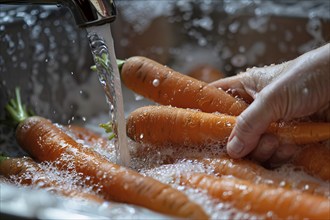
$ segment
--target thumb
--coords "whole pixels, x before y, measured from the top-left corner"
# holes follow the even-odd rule
[[[267,98],[259,97],[263,94],[259,93],[259,95],[250,106],[237,117],[236,124],[229,138],[227,145],[227,152],[231,157],[236,158],[240,158],[245,156],[251,152],[257,145],[261,136],[266,130],[272,121],[276,120],[273,113],[272,109],[267,103]]]

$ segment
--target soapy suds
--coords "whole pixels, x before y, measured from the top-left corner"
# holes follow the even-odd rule
[[[213,219],[217,219],[221,216],[228,216],[224,219],[240,218],[257,219],[263,218],[262,216],[254,215],[250,213],[237,210],[229,204],[220,202],[209,197],[205,192],[190,188],[179,184],[179,178],[181,174],[198,173],[212,174],[214,171],[212,167],[190,158],[211,158],[215,156],[218,156],[224,153],[224,144],[219,143],[217,144],[212,143],[206,146],[202,149],[197,146],[194,148],[190,146],[188,147],[176,148],[178,147],[165,146],[161,148],[153,146],[138,144],[130,140],[128,142],[133,160],[131,162],[130,167],[144,175],[152,177],[164,183],[170,184],[174,187],[186,193],[191,198],[203,207],[211,217]],[[274,171],[274,175],[278,174],[279,178],[291,180],[298,184],[301,181],[309,181],[317,183],[323,188],[329,188],[329,184],[311,176],[300,170],[298,171],[293,168],[293,166],[288,164]],[[325,196],[329,196],[329,192]]]
[[[214,171],[212,167],[190,158],[211,158],[224,153],[224,144],[219,143],[217,144],[212,143],[206,146],[202,149],[197,146],[194,148],[190,146],[185,148],[184,146],[180,149],[176,147],[166,146],[160,148],[153,146],[146,146],[129,141],[130,149],[134,159],[132,161],[130,167],[147,176],[150,176],[164,183],[170,184],[174,187],[186,193],[191,198],[203,207],[212,219],[217,219],[221,216],[226,216],[230,219],[234,218],[238,219],[245,218],[251,219],[252,218],[259,219],[263,216],[253,215],[250,213],[237,210],[229,204],[220,202],[209,197],[205,192],[190,188],[179,184],[180,174],[199,173],[212,174]],[[302,171],[296,172],[290,165],[286,165],[277,171],[279,175],[279,178],[294,180],[298,183],[301,181],[306,180],[318,183],[325,188],[329,186],[329,183],[326,183],[308,175]]]
[[[244,211],[238,210],[229,203],[224,203],[218,200],[210,198],[205,191],[196,189],[180,184],[180,176],[196,173],[201,173],[213,175],[215,169],[211,166],[193,158],[212,158],[224,154],[224,143],[211,143],[206,145],[202,148],[199,146],[194,147],[190,146],[175,147],[167,146],[162,147],[139,144],[129,140],[128,144],[132,159],[130,163],[130,168],[137,171],[143,175],[152,177],[177,189],[187,194],[189,198],[204,208],[205,211],[210,215],[211,219],[242,219],[264,219],[265,215],[269,215],[268,217],[276,217],[271,214],[257,215]],[[52,162],[45,162],[40,164],[47,178],[58,183],[62,189],[78,189],[83,188],[83,192],[90,193],[94,193],[93,189],[97,192],[100,186],[87,187],[84,181],[88,181],[88,177],[83,177],[81,174],[74,171],[74,166],[69,163],[68,167],[70,171],[61,171],[56,168],[57,164],[61,163],[61,160],[73,160],[70,156],[63,155],[60,160]],[[320,184],[322,188],[329,188],[329,183],[315,178],[296,168],[291,165],[285,165],[275,171],[273,175],[279,175],[279,178],[283,178],[283,187],[286,180],[292,180],[298,184],[301,181],[311,181]],[[107,145],[89,142],[76,136],[65,126],[57,125],[66,132],[79,143],[81,143],[84,147],[91,148],[102,155],[111,162],[116,162],[114,141],[108,141]],[[87,128],[98,133],[105,138],[106,134],[98,127],[99,122],[108,120],[108,115],[104,115],[100,115],[93,121],[84,125]],[[35,180],[42,178],[36,173],[32,173],[30,178]],[[99,178],[109,178],[102,173]],[[132,209],[138,212],[139,208],[132,206]],[[19,186],[19,178],[15,182]],[[49,188],[45,190],[57,192]],[[233,178],[230,174],[227,178]],[[41,186],[36,186],[36,188],[41,188]],[[329,192],[325,196],[329,197]],[[272,182],[267,183],[272,185]]]

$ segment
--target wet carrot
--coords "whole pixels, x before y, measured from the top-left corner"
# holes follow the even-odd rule
[[[121,71],[122,82],[130,89],[139,94],[160,104],[167,105],[171,105],[177,107],[199,109],[204,112],[218,112],[231,115],[238,115],[248,106],[243,100],[236,99],[222,90],[209,85],[206,83],[193,78],[175,71],[150,59],[143,57],[131,57],[123,62],[120,67]]]
[[[175,145],[203,145],[211,142],[216,143],[224,144],[227,140],[236,122],[236,117],[222,114],[217,114],[207,113],[189,109],[185,109],[166,106],[146,106],[137,109],[130,114],[127,120],[127,133],[130,138],[137,142],[159,145],[164,145],[168,144]],[[330,131],[329,129],[330,123],[309,123],[294,123],[280,124],[274,123],[269,127],[268,132],[277,135],[282,143],[287,143],[304,144],[322,141],[330,139]]]
[[[71,198],[77,198],[85,200],[92,201],[99,203],[106,202],[103,198],[93,193],[82,192],[82,188],[77,186],[73,190],[72,188],[68,189],[65,188],[56,181],[50,179],[41,167],[34,161],[30,157],[14,158],[0,156],[0,174],[11,180],[16,180],[19,184],[52,191],[56,194]]]
[[[246,180],[250,181],[254,183],[263,184],[290,189],[296,189],[301,191],[324,196],[329,196],[330,191],[328,188],[321,185],[315,181],[299,180],[288,178],[275,171],[269,170],[254,162],[246,159],[233,159],[226,155],[222,155],[215,158],[211,158],[195,159],[202,163],[213,168],[215,174],[220,176],[225,175],[230,175],[240,179]]]
[[[296,190],[290,190],[282,188],[277,188],[262,184],[254,184],[248,181],[240,180],[236,178],[226,178],[222,177],[218,178],[210,175],[202,174],[194,174],[190,175],[182,176],[181,183],[184,185],[199,189],[206,190],[209,195],[222,201],[231,203],[235,207],[241,210],[267,215],[270,213],[274,214],[273,218],[308,219],[330,219],[330,203],[328,199],[324,197],[301,192]]]
[[[46,161],[55,162],[60,169],[74,170],[79,173],[90,179],[89,184],[99,186],[100,193],[107,199],[141,206],[159,212],[174,216],[191,218],[196,219],[207,219],[208,217],[202,208],[190,200],[184,193],[177,190],[152,178],[143,176],[134,171],[110,162],[102,156],[91,149],[85,147],[75,141],[63,131],[49,120],[38,116],[20,117],[15,117],[21,115],[19,109],[23,109],[20,103],[19,91],[16,91],[16,104],[7,106],[8,113],[19,123],[16,129],[16,138],[19,145],[34,158],[38,161]]]
[[[294,157],[293,162],[294,165],[299,166],[303,168],[303,170],[312,175],[320,178],[327,181],[330,181],[330,149],[326,146],[319,144],[315,144],[313,145],[307,146],[304,148]]]

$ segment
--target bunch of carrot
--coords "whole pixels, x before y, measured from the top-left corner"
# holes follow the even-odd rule
[[[143,107],[132,112],[129,117],[127,123],[127,132],[130,138],[138,142],[157,145],[162,144],[185,145],[189,144],[198,145],[211,141],[221,143],[225,143],[236,121],[236,116],[240,114],[248,105],[242,100],[235,98],[223,91],[198,80],[175,71],[154,61],[144,57],[136,56],[120,62],[119,66],[123,83],[129,88],[135,92],[160,104],[166,106],[150,107]],[[312,122],[298,123],[274,123],[268,128],[268,132],[277,135],[282,142],[298,144],[299,145],[316,143],[330,139],[330,123]]]
[[[154,61],[144,57],[132,57],[120,63],[120,68],[122,80],[127,87],[135,92],[162,105],[160,106],[148,106],[137,109],[130,114],[127,120],[127,134],[134,141],[155,146],[165,145],[180,146],[204,146],[210,143],[216,143],[225,144],[236,122],[236,117],[249,106],[242,100],[233,97],[222,90],[212,87],[207,84],[175,71]],[[194,173],[189,177],[182,177],[182,182],[190,186],[204,189],[213,196],[233,203],[237,207],[243,210],[246,203],[251,202],[251,211],[260,213],[275,212],[279,218],[330,218],[330,208],[328,199],[319,192],[314,190],[320,186],[313,183],[308,183],[311,188],[307,190],[302,189],[298,190],[291,186],[292,183],[287,183],[286,186],[280,188],[268,185],[263,182],[255,185],[255,175],[249,175],[249,172],[243,172],[243,168],[248,167],[248,171],[259,172],[261,176],[266,176],[279,183],[281,181],[268,175],[267,171],[258,165],[254,166],[244,163],[235,168],[221,164],[226,158],[221,158],[215,165],[219,175],[230,175],[235,174],[237,178],[242,178],[247,180],[217,178]],[[289,122],[285,123],[272,123],[267,132],[277,135],[282,143],[292,143],[300,145],[319,143],[330,139],[330,123],[318,123],[308,122],[300,123]],[[317,171],[322,166],[328,164],[327,159],[323,159],[317,163],[309,157],[309,153],[301,153],[294,164],[305,166],[310,173],[317,172],[321,178],[329,180],[326,174],[329,170],[325,167],[322,172]],[[321,155],[325,150],[313,148],[314,154]],[[224,199],[225,191],[233,195]],[[300,192],[309,190],[312,194]],[[312,166],[313,163],[320,164]],[[203,163],[210,163],[204,160]],[[296,204],[295,199],[299,200]]]
[[[100,193],[104,199],[138,205],[162,213],[174,216],[195,219],[208,219],[207,215],[201,207],[193,202],[183,193],[175,189],[152,178],[143,176],[137,172],[110,162],[101,155],[77,142],[57,126],[50,121],[44,118],[27,114],[24,107],[21,103],[19,91],[17,88],[16,93],[16,99],[10,101],[6,108],[10,120],[16,124],[16,138],[19,145],[32,157],[39,162],[46,161],[55,162],[59,169],[74,170],[79,173],[88,178],[87,184],[99,186]],[[5,173],[10,173],[10,169],[15,166],[15,162],[10,164],[12,165],[3,167]],[[5,164],[10,161],[4,159]]]

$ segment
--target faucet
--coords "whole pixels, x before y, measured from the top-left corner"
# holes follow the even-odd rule
[[[36,0],[0,0],[0,4],[9,4],[13,5],[18,4],[39,4],[48,5],[53,4],[62,5],[68,7],[72,13],[74,17],[76,24],[80,27],[86,27],[98,25],[101,25],[105,23],[109,23],[114,21],[116,17],[116,9],[115,5],[114,0],[50,0],[46,1]]]

